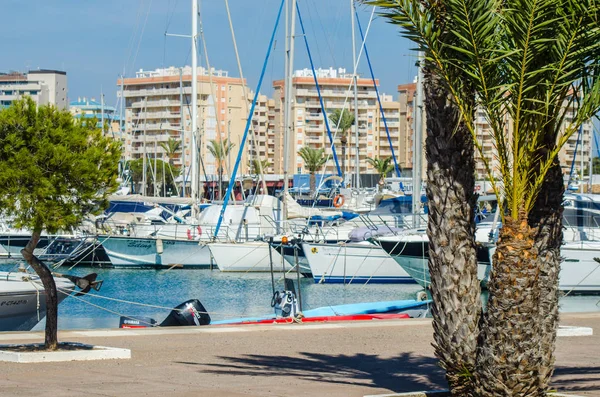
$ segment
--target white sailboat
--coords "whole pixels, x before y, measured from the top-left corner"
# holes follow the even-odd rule
[[[38,276],[32,274],[20,272],[0,272],[0,331],[29,331],[45,316],[46,310],[46,297],[44,288]],[[65,299],[74,289],[75,285],[68,279],[60,277],[55,277],[54,280],[56,284],[58,293],[57,295],[58,303]]]
[[[355,283],[414,283],[414,279],[379,246],[368,241],[350,243],[342,242],[335,244],[305,242],[302,244],[304,253],[310,267],[315,283],[342,283],[346,284]]]

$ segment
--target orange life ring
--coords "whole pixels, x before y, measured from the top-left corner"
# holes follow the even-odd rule
[[[200,225],[198,225],[197,228],[198,235],[201,236],[202,234],[202,229]]]
[[[334,197],[333,202],[334,207],[338,208],[343,206],[345,202],[345,198],[343,195],[339,194],[338,195]]]

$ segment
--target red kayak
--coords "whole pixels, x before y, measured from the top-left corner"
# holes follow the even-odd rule
[[[222,325],[243,325],[266,324],[280,324],[303,323],[331,322],[350,321],[384,320],[397,319],[406,319],[411,317],[407,314],[402,313],[400,314],[360,314],[352,315],[330,316],[326,316],[306,317],[297,319],[293,318],[277,318],[252,321],[244,321],[236,323],[224,324]]]

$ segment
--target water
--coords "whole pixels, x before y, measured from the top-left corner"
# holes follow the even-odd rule
[[[88,296],[66,298],[59,306],[59,329],[75,329],[114,328],[118,327],[120,315],[134,315],[151,317],[160,322],[169,314],[171,308],[187,300],[196,298],[201,301],[214,320],[220,320],[244,317],[268,315],[274,313],[270,305],[272,294],[271,278],[269,274],[235,273],[222,273],[218,270],[196,269],[148,270],[74,268],[69,274],[82,276],[92,272],[98,273],[98,280],[104,281],[100,292],[93,291]],[[414,299],[421,288],[417,285],[367,285],[315,284],[312,279],[301,277],[301,288],[303,310],[331,305],[365,302]],[[118,299],[125,301],[164,307],[164,309],[102,299],[98,296]],[[275,275],[276,289],[283,290],[283,279]],[[15,265],[0,265],[0,271],[15,270]],[[43,324],[38,324],[34,329],[43,329]],[[293,279],[297,280],[294,272]],[[59,269],[66,273],[66,269]]]
[[[234,273],[222,273],[218,270],[182,269],[165,270],[105,269],[75,268],[68,273],[82,276],[92,272],[98,273],[98,279],[105,281],[101,290],[82,297],[68,297],[59,306],[59,329],[117,328],[120,315],[133,315],[151,317],[160,322],[169,314],[171,308],[189,299],[200,299],[214,320],[268,315],[273,312],[270,306],[272,291],[270,274]],[[303,310],[324,306],[364,302],[414,299],[421,288],[415,284],[375,284],[367,285],[315,284],[313,280],[301,277]],[[568,312],[600,311],[599,296],[569,296],[561,299],[561,311]],[[15,270],[15,265],[0,265],[0,271]],[[283,281],[276,275],[276,289],[283,290]],[[43,330],[43,322],[36,326],[33,330]],[[115,298],[121,301],[106,300],[99,297]],[[135,305],[128,302],[135,302],[143,305]]]

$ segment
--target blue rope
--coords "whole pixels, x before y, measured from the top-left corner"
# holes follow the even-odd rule
[[[338,176],[342,177],[342,171],[339,165],[338,158],[336,152],[332,134],[328,122],[328,117],[324,105],[320,90],[318,80],[313,61],[309,47],[305,30],[299,7],[298,2],[296,2],[296,7],[301,28],[311,67],[312,72],[314,79],[320,104],[321,109],[324,117],[324,121],[330,142],[334,160],[337,170]]]
[[[259,80],[247,121],[236,160],[228,186],[221,211],[219,219],[217,223],[213,237],[216,238],[218,234],[231,193],[232,189],[235,184],[235,178],[242,158],[243,150],[247,137],[253,116],[255,107],[256,105],[268,62],[281,15],[285,0],[282,0],[280,5],[279,10],[266,55]]]
[[[369,68],[377,98],[380,110],[384,124],[387,137],[388,141],[391,151],[397,177],[401,177],[401,171],[397,162],[387,123],[387,122],[378,90],[371,63],[363,33],[359,17],[355,7],[354,10],[361,38],[364,44],[364,48],[366,59],[368,63]]]

